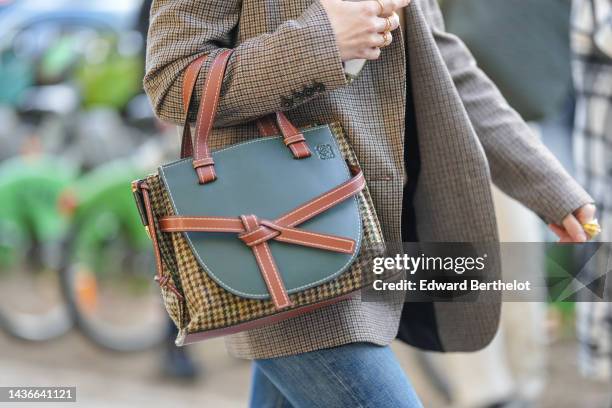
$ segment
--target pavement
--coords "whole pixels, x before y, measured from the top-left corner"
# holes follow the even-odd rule
[[[248,399],[250,363],[226,355],[222,340],[212,340],[189,347],[190,351],[202,369],[202,376],[195,381],[186,383],[165,378],[160,375],[160,351],[156,350],[130,355],[109,353],[92,345],[76,332],[55,341],[37,344],[17,341],[0,333],[0,386],[77,386],[77,403],[55,403],[51,406],[106,408],[163,407],[246,407]],[[543,397],[538,406],[545,408],[610,408],[609,391],[608,386],[584,380],[578,375],[575,362],[575,342],[569,341],[555,342],[550,351],[550,377]],[[449,406],[433,389],[420,367],[415,350],[400,344],[394,344],[393,347],[424,403],[425,407],[443,408]],[[0,408],[13,405],[19,407],[39,405],[30,403],[10,404],[0,403]]]

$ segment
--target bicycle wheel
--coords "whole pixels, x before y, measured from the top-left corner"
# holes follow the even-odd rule
[[[46,341],[60,337],[70,330],[73,324],[70,314],[62,296],[57,268],[53,266],[53,258],[57,253],[58,243],[50,242],[38,242],[29,235],[18,228],[12,228],[8,225],[3,225],[0,229],[0,327],[12,336],[22,340],[33,341]]]
[[[165,339],[167,323],[157,285],[153,280],[153,257],[148,247],[135,243],[128,230],[121,225],[121,221],[111,213],[101,213],[86,217],[72,227],[65,245],[60,270],[62,285],[71,312],[77,326],[83,334],[97,345],[108,350],[120,352],[131,352],[147,350],[159,344]]]

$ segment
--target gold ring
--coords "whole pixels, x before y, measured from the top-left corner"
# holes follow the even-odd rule
[[[386,32],[391,31],[392,26],[391,17],[387,17],[385,18],[386,24],[386,26],[384,30],[382,31]]]
[[[590,239],[592,239],[601,233],[601,228],[599,224],[597,219],[595,219],[590,222],[582,224],[584,230]]]
[[[389,31],[386,31],[382,33],[384,41],[381,47],[379,48],[383,48],[386,47],[391,44],[392,39],[389,37],[391,36]]]
[[[380,12],[378,14],[379,16],[383,14],[384,12],[384,4],[383,0],[376,0],[378,3],[380,7]]]

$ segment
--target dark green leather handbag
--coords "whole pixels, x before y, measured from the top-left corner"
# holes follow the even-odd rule
[[[210,152],[207,140],[212,130],[222,81],[232,50],[226,50],[214,59],[206,79],[197,118],[194,142],[186,117],[181,160],[160,167],[157,173],[132,183],[136,201],[152,240],[157,262],[157,277],[168,312],[179,328],[178,345],[250,329],[295,316],[347,298],[369,283],[369,274],[365,272],[369,257],[382,248],[383,238],[362,172],[338,124],[332,124],[297,130],[282,113],[260,121],[257,128],[265,136]],[[185,75],[183,102],[187,113],[196,79],[205,56],[191,63]]]

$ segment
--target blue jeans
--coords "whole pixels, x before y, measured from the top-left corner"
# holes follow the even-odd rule
[[[258,360],[254,360],[250,408],[333,408],[337,407],[410,408],[423,407],[410,383],[390,348],[367,343],[355,343],[334,348],[321,350],[292,356]]]

